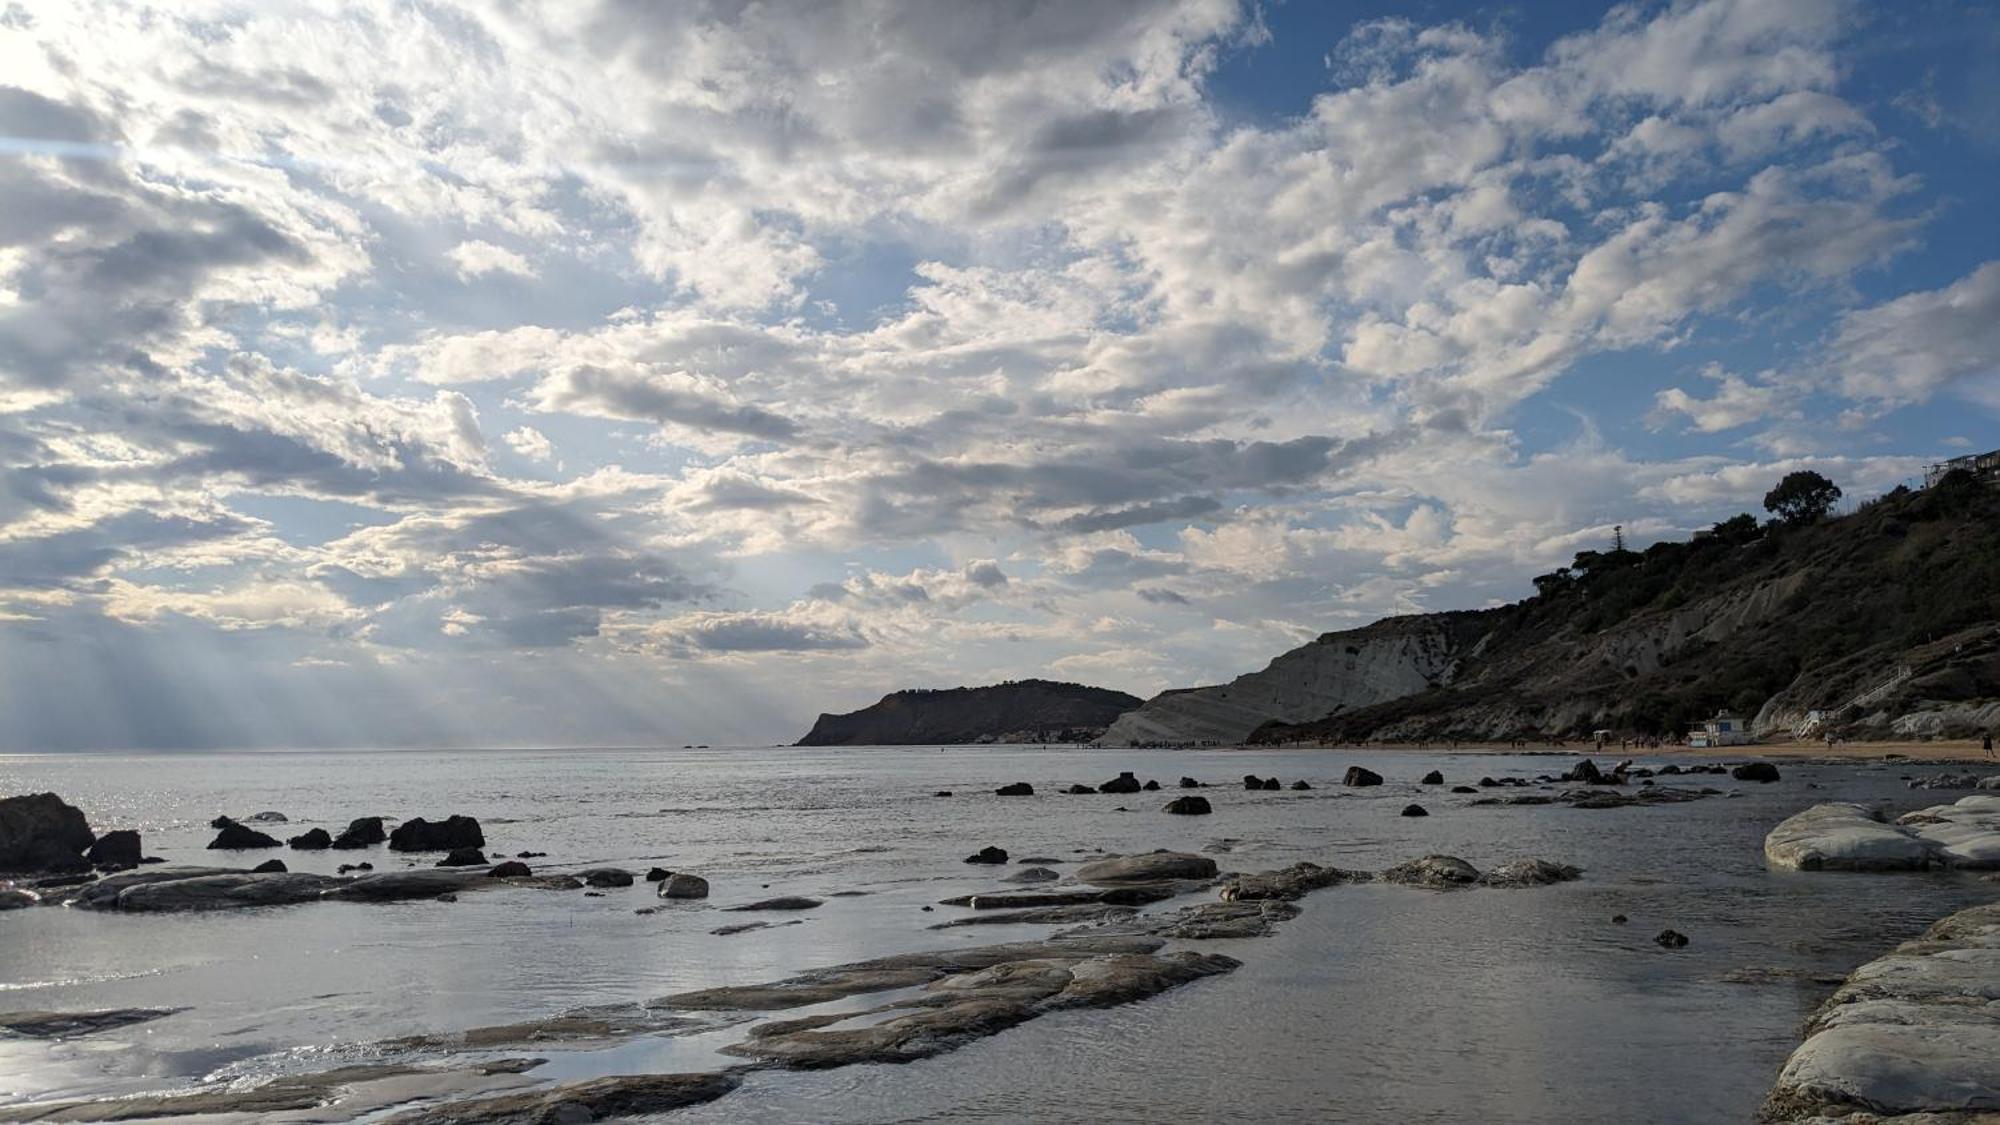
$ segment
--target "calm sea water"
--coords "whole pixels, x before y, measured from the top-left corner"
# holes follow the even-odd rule
[[[1770,787],[1699,778],[1741,796],[1623,811],[1483,807],[1413,782],[1434,767],[1450,782],[1561,771],[1569,758],[1294,750],[1150,752],[984,748],[414,752],[0,757],[0,794],[55,790],[86,811],[96,829],[139,828],[151,855],[203,864],[213,816],[285,812],[281,836],[366,815],[479,817],[493,855],[542,850],[537,869],[660,865],[704,874],[715,888],[709,903],[636,915],[657,902],[646,885],[606,893],[501,891],[445,903],[337,904],[180,916],[120,916],[50,908],[0,914],[0,1010],[156,1006],[189,1010],[144,1026],[61,1044],[0,1040],[0,1103],[159,1089],[214,1076],[247,1078],[351,1062],[382,1038],[522,1020],[894,952],[1043,936],[1047,928],[987,926],[928,933],[923,904],[992,885],[993,874],[960,861],[983,845],[1074,860],[1086,851],[1211,850],[1225,869],[1258,870],[1303,859],[1372,869],[1434,851],[1482,865],[1530,855],[1583,866],[1583,881],[1553,888],[1437,894],[1372,884],[1319,891],[1275,938],[1205,944],[1245,961],[1240,971],[1123,1009],[1054,1015],[925,1063],[808,1074],[758,1073],[736,1094],[673,1121],[1302,1121],[1747,1121],[1826,986],[1801,978],[1842,973],[1956,907],[1993,898],[1994,886],[1966,876],[1773,873],[1763,867],[1760,840],[1775,821],[1819,799],[1887,800],[1904,809],[1951,798],[1908,792],[1900,776],[1936,770],[1908,765],[1796,765]],[[648,1037],[607,1049],[538,1051],[561,1076],[726,1066],[712,1051],[735,1036]],[[1209,789],[1213,817],[1162,815],[1165,794],[1060,797],[1060,785],[1101,782],[1123,769],[1172,787],[1183,774],[1229,786],[1246,773],[1310,781],[1312,793]],[[841,893],[798,925],[722,938],[720,907],[773,895]],[[362,853],[274,852],[299,871],[367,858],[383,871],[407,862],[378,848]],[[1380,789],[1342,790],[1341,773],[1359,763],[1390,779]],[[1665,952],[1650,941],[1665,926],[1690,935],[1688,948]],[[1021,779],[1043,795],[1002,800],[991,789]],[[1413,799],[1431,809],[1427,819],[1397,815]]]

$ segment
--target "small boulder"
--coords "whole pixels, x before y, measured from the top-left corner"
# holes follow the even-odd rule
[[[1217,874],[1217,865],[1213,859],[1192,854],[1157,851],[1151,853],[1102,859],[1085,864],[1077,869],[1076,876],[1079,881],[1101,885],[1140,882],[1156,882],[1179,879],[1211,879]]]
[[[1160,783],[1154,779],[1148,779],[1141,788],[1146,791],[1157,791],[1161,789]]]
[[[1627,924],[1628,920],[1626,915],[1621,913],[1612,915],[1610,920],[1612,924],[1621,925]]]
[[[1259,791],[1263,789],[1263,780],[1255,775],[1244,775],[1243,780],[1244,788],[1249,791]]]
[[[1438,889],[1467,886],[1476,882],[1480,876],[1478,870],[1462,859],[1448,855],[1432,854],[1400,864],[1382,872],[1379,878],[1385,882]]]
[[[360,871],[364,872],[373,870],[373,866],[371,863],[363,862],[356,864],[342,864],[337,867],[337,874],[343,875],[352,872]]]
[[[1072,784],[1062,791],[1066,794],[1073,795],[1092,795],[1097,794],[1098,790],[1090,786],[1082,784]]]
[[[661,884],[657,892],[660,898],[675,899],[703,899],[709,896],[709,883],[703,878],[689,873],[673,873]]]
[[[143,860],[140,834],[132,830],[116,830],[100,835],[85,853],[85,858],[94,866],[102,868],[125,868],[138,866]]]
[[[1009,853],[1003,849],[992,846],[986,846],[975,854],[967,857],[964,862],[971,864],[979,864],[998,865],[1008,863]]]
[[[995,792],[997,796],[1007,797],[1018,796],[1034,796],[1034,788],[1027,782],[1016,782],[998,788]]]
[[[288,868],[282,860],[272,859],[251,868],[251,874],[266,874],[287,872]]]
[[[824,904],[820,900],[804,896],[782,896],[724,909],[734,912],[769,911],[800,911],[814,909]]]
[[[223,817],[223,822],[216,839],[206,846],[211,850],[240,850],[282,847],[281,843],[273,837]]]
[[[631,873],[625,870],[616,868],[596,868],[579,872],[578,877],[582,879],[587,886],[598,888],[628,887],[633,885],[635,881]]]
[[[649,883],[657,883],[665,881],[671,874],[668,870],[658,867],[653,867],[645,874],[645,880]]]
[[[1124,771],[1116,778],[1098,786],[1097,792],[1108,794],[1126,794],[1139,792],[1143,788],[1132,772]]]
[[[465,847],[452,850],[435,865],[441,867],[478,866],[487,864],[487,858],[478,847]]]
[[[351,850],[383,843],[388,839],[382,817],[364,817],[352,820],[348,826],[330,845],[334,850]]]
[[[1423,776],[1419,784],[1428,785],[1440,785],[1444,783],[1444,778],[1440,771],[1433,770]]]
[[[1652,940],[1663,948],[1673,949],[1682,948],[1688,945],[1689,941],[1687,936],[1669,928],[1662,931]]]
[[[1451,787],[1450,792],[1456,794],[1475,794],[1479,791],[1476,787],[1460,785]]]
[[[1283,789],[1282,784],[1278,778],[1274,777],[1270,777],[1263,780],[1261,788],[1267,791],[1277,791]]]
[[[1561,776],[1559,780],[1589,784],[1603,784],[1607,779],[1591,759],[1583,759]]]
[[[1293,783],[1289,788],[1295,791],[1309,791],[1313,788],[1306,780],[1301,779]]]
[[[1205,797],[1194,795],[1184,795],[1169,802],[1164,806],[1163,811],[1171,814],[1184,815],[1206,815],[1213,812],[1210,803]]]
[[[1776,782],[1780,780],[1780,773],[1773,764],[1766,762],[1752,762],[1735,767],[1731,772],[1731,776],[1737,780],[1764,783]]]
[[[1379,786],[1384,782],[1382,776],[1363,767],[1351,766],[1343,777],[1343,785],[1351,787],[1358,787]]]
[[[290,848],[298,850],[324,850],[332,847],[332,837],[325,829],[315,827],[300,835],[292,837],[287,841]]]
[[[1407,805],[1401,810],[1400,815],[1404,817],[1425,817],[1429,815],[1428,811],[1424,807],[1419,804],[1412,803]]]
[[[284,813],[273,811],[263,811],[244,818],[248,821],[259,823],[288,823],[288,817]]]
[[[934,793],[934,797],[942,798],[946,798],[954,796],[953,790],[939,790]]]
[[[494,878],[524,878],[532,876],[533,871],[527,864],[517,860],[507,860],[496,865],[489,870],[488,875]]]
[[[402,852],[441,851],[482,848],[486,843],[478,821],[470,816],[454,815],[441,822],[430,822],[418,817],[401,823],[388,837],[389,850]]]
[[[1179,787],[1183,789],[1194,789],[1202,787],[1202,783],[1192,777],[1184,776],[1179,779]]]

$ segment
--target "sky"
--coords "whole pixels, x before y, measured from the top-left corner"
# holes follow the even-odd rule
[[[1392,615],[1507,603],[1578,550],[1675,538],[1744,510],[1789,470],[1818,470],[1858,501],[1915,478],[1931,460],[2000,446],[2000,3],[1713,0],[1619,5],[1166,0],[778,3],[472,0],[0,0],[0,750],[774,744],[893,690],[1048,676],[1147,694],[1235,676],[1316,635]]]

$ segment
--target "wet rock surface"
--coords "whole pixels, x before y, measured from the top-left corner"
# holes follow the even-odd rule
[[[57,872],[86,870],[90,865],[83,855],[96,841],[84,814],[53,792],[0,798],[0,872]]]
[[[804,896],[779,896],[737,906],[725,908],[730,911],[739,912],[772,911],[798,911],[814,909],[822,905],[822,900]]]
[[[1217,873],[1217,864],[1209,857],[1185,853],[1159,851],[1138,855],[1108,858],[1087,863],[1078,868],[1074,876],[1082,882],[1101,884],[1213,878]]]
[[[218,830],[218,836],[206,846],[211,850],[244,850],[282,847],[281,842],[267,834],[227,818],[221,818],[213,824]]]
[[[689,900],[707,898],[710,890],[707,880],[694,874],[676,872],[670,874],[660,884],[657,892],[659,897],[667,899]]]
[[[418,817],[401,823],[388,836],[389,850],[402,852],[443,851],[484,848],[486,842],[478,821],[471,816],[454,815],[441,822],[431,822]]]
[[[1178,815],[1209,815],[1213,811],[1209,801],[1204,797],[1192,795],[1184,795],[1169,802],[1162,808],[1165,812]]]
[[[130,830],[118,830],[104,833],[97,838],[84,854],[84,858],[92,865],[101,869],[122,869],[137,866],[143,861],[141,838],[138,832]]]
[[[331,848],[339,850],[350,850],[384,843],[388,839],[382,817],[364,817],[352,820],[347,828],[331,842]]]
[[[1894,871],[1942,867],[1981,870],[2000,868],[2000,796],[1968,796],[1952,804],[1933,806],[1911,812],[1888,824],[1881,811],[1852,803],[1838,802],[1818,804],[1784,820],[1767,835],[1764,848],[1766,859],[1772,866],[1797,870]]]
[[[1345,870],[1304,861],[1278,870],[1232,876],[1224,882],[1218,893],[1224,902],[1279,901],[1296,900],[1315,890],[1343,883],[1367,881],[1373,877],[1369,872]]]
[[[1382,872],[1378,878],[1385,882],[1436,889],[1470,886],[1479,880],[1481,874],[1471,864],[1460,858],[1448,855],[1432,854],[1396,865]]]
[[[2000,1111],[2000,904],[1989,904],[1946,916],[1917,938],[1856,969],[1808,1022],[1804,1040],[1785,1064],[1763,1109],[1764,1119],[1779,1122],[1892,1119],[1943,1125],[1984,1121]]]

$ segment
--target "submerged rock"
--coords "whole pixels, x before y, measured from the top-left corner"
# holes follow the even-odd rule
[[[67,1039],[130,1026],[163,1018],[185,1010],[181,1008],[127,1008],[72,1012],[28,1011],[0,1012],[0,1032],[31,1038],[50,1039]]]
[[[1302,779],[1294,782],[1289,788],[1294,791],[1311,791],[1313,788],[1309,783]]]
[[[1346,870],[1301,861],[1283,869],[1233,876],[1223,884],[1218,895],[1225,902],[1290,901],[1295,900],[1314,890],[1344,883],[1369,881],[1372,877],[1368,872]]]
[[[1689,944],[1689,940],[1687,936],[1670,928],[1663,930],[1653,939],[1654,943],[1669,949],[1683,948]]]
[[[211,850],[244,850],[282,847],[280,841],[266,834],[226,818],[220,818],[218,837],[206,846]]]
[[[582,879],[587,886],[599,888],[628,887],[634,885],[635,879],[629,871],[616,868],[593,868],[578,873],[577,877]]]
[[[1451,787],[1450,792],[1454,794],[1476,794],[1478,789],[1471,786],[1460,785]]]
[[[386,1119],[386,1125],[556,1125],[652,1115],[713,1101],[735,1090],[742,1083],[738,1075],[722,1072],[613,1076],[459,1101],[402,1112]]]
[[[1047,868],[1039,867],[1029,867],[1007,877],[1002,881],[1017,883],[1036,883],[1057,881],[1061,876],[1056,872]]]
[[[250,869],[252,874],[266,874],[286,872],[289,870],[284,861],[277,859],[270,859]]]
[[[1078,868],[1075,876],[1082,882],[1104,884],[1211,878],[1217,874],[1217,866],[1213,859],[1203,856],[1162,850],[1140,855],[1106,858],[1085,864]]]
[[[1061,791],[1068,795],[1094,795],[1099,791],[1090,786],[1078,783],[1070,785]]]
[[[315,827],[300,835],[292,837],[287,841],[289,847],[298,850],[323,850],[332,847],[332,837],[325,829]]]
[[[1509,888],[1546,885],[1574,880],[1580,877],[1581,868],[1538,859],[1518,859],[1503,863],[1481,874],[1477,881],[1480,886]]]
[[[1394,866],[1382,872],[1379,877],[1382,881],[1434,889],[1446,889],[1471,885],[1479,879],[1481,873],[1469,863],[1457,857],[1439,854],[1432,854]]]
[[[488,863],[488,859],[480,849],[475,847],[455,848],[436,863],[437,867],[456,867],[481,866]]]
[[[1202,783],[1192,777],[1184,776],[1179,779],[1179,787],[1183,789],[1192,789],[1202,787]]]
[[[516,860],[508,860],[493,866],[487,873],[490,878],[521,878],[530,877],[534,874],[532,870],[526,863]]]
[[[1004,797],[1013,796],[1033,796],[1035,791],[1030,783],[1022,782],[1016,782],[1001,787],[995,790],[996,795]]]
[[[402,852],[443,851],[471,848],[483,848],[486,843],[478,821],[470,816],[454,815],[441,822],[430,822],[418,817],[401,823],[388,835],[389,850]]]
[[[780,896],[724,909],[734,912],[769,911],[798,911],[814,909],[824,904],[821,900],[803,896]]]
[[[1429,815],[1428,811],[1421,805],[1413,803],[1405,806],[1399,814],[1404,817],[1425,817]]]
[[[984,846],[976,853],[966,858],[964,862],[970,864],[999,865],[1008,863],[1008,853],[1003,849],[993,846]]]
[[[1180,815],[1207,815],[1212,813],[1211,805],[1206,798],[1194,795],[1185,795],[1168,802],[1163,808],[1164,812]]]
[[[286,905],[315,901],[327,890],[340,886],[343,881],[336,877],[302,872],[237,872],[137,883],[117,891],[108,904],[111,909],[130,912],[181,912]]]
[[[352,820],[349,825],[330,845],[337,850],[351,850],[383,843],[388,839],[382,817],[364,817]]]

